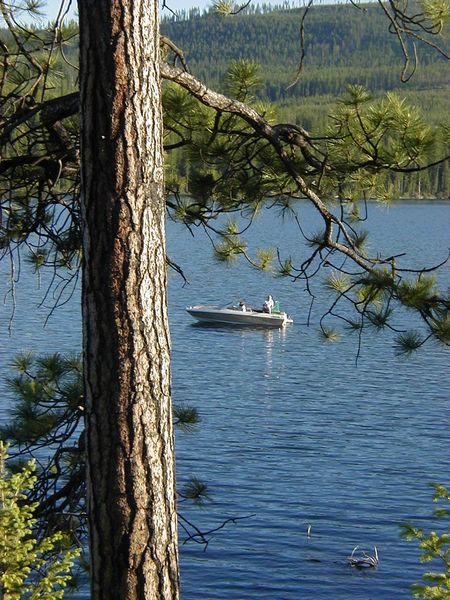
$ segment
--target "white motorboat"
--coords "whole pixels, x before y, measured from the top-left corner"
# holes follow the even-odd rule
[[[268,313],[245,306],[245,310],[240,306],[236,306],[220,307],[212,305],[195,305],[186,307],[186,311],[192,316],[200,322],[211,323],[229,324],[245,326],[268,327],[283,327],[287,324],[293,322],[286,312],[278,311],[274,311]]]

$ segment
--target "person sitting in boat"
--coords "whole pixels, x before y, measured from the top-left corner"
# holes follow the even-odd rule
[[[269,294],[263,305],[263,312],[271,314],[274,306],[274,301],[271,295]]]
[[[244,300],[240,300],[239,305],[241,311],[242,309],[242,312],[246,312],[247,310],[247,308]]]

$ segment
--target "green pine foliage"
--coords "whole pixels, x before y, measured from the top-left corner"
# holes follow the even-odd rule
[[[53,530],[63,530],[73,541],[83,536],[85,531],[85,519],[80,516],[84,513],[85,477],[83,418],[84,405],[81,358],[77,356],[64,356],[58,353],[39,356],[29,353],[23,353],[16,356],[12,363],[12,376],[6,381],[15,401],[11,409],[9,422],[0,429],[0,438],[10,444],[11,456],[15,459],[12,468],[20,468],[23,456],[41,456],[36,471],[36,484],[28,492],[29,500],[36,503],[35,517],[40,520],[38,525]]]
[[[444,486],[437,484],[433,484],[435,492],[433,496],[433,501],[441,503],[434,513],[442,525],[440,532],[436,531],[425,532],[423,528],[419,528],[408,524],[402,526],[404,539],[417,542],[421,551],[421,562],[430,564],[435,570],[426,572],[423,576],[423,584],[413,584],[412,589],[415,598],[419,598],[423,600],[450,600],[450,524],[449,520],[450,514],[450,491]]]
[[[340,337],[340,335],[338,331],[332,328],[326,327],[322,327],[320,330],[320,334],[322,339],[327,342],[335,342],[339,341]]]
[[[431,127],[438,127],[445,131],[449,89],[447,60],[431,47],[421,46],[417,71],[407,83],[399,82],[403,57],[398,39],[388,31],[385,16],[377,3],[361,5],[362,11],[348,4],[314,6],[308,13],[305,25],[305,55],[301,75],[294,85],[300,57],[299,31],[302,9],[273,8],[252,3],[245,11],[225,16],[216,10],[180,12],[176,18],[171,15],[162,20],[162,31],[183,51],[191,72],[212,88],[251,102],[253,96],[261,103],[256,107],[268,117],[268,110],[274,117],[274,103],[278,122],[297,123],[316,136],[323,135],[330,126],[329,115],[335,112],[336,97],[347,97],[347,90],[360,86],[376,99],[389,92],[388,98],[378,104],[377,110],[397,111],[397,131],[402,123],[409,128],[408,153],[398,141],[385,148],[386,157],[401,164],[411,163],[426,149],[430,164],[442,153],[440,144],[432,141],[421,125],[414,125],[423,110]],[[167,85],[164,94],[166,137],[166,175],[169,192],[195,191],[197,182],[186,155],[175,146],[183,141],[176,132],[180,123],[185,125],[184,132],[201,130],[211,112],[200,108],[191,95]],[[385,188],[391,187],[392,198],[450,197],[450,165],[447,160],[425,172],[409,173],[391,173],[385,177]],[[58,35],[58,47],[62,50],[51,55],[52,68],[45,85],[47,98],[75,91],[77,87],[78,39],[77,24],[72,22],[62,27]],[[17,228],[9,227],[10,238],[19,240],[25,235],[36,211],[31,198],[26,203],[16,199]],[[442,36],[447,35],[445,0],[428,0],[422,4],[435,28],[442,28]],[[46,28],[33,30],[29,40],[30,47],[37,47],[46,40],[40,61],[49,60],[54,32],[51,22]],[[59,246],[56,256],[62,264],[73,263],[76,257],[69,251],[71,239]],[[18,65],[8,84],[27,86],[28,68]],[[230,2],[221,2],[221,12],[229,12],[235,5]],[[0,37],[11,46],[10,33],[0,29]],[[74,136],[78,126],[76,118],[69,125]],[[49,260],[40,253],[29,259],[38,261]],[[223,146],[217,142],[215,149],[219,154]],[[190,158],[200,160],[193,149]],[[372,120],[378,117],[375,109]]]
[[[337,271],[333,271],[329,276],[325,278],[324,283],[325,287],[329,290],[339,295],[347,293],[351,287],[350,278],[347,274]]]
[[[65,548],[63,534],[58,532],[38,540],[34,532],[36,503],[29,503],[26,496],[36,483],[35,468],[35,460],[29,461],[20,471],[13,474],[9,473],[6,467],[7,451],[6,446],[0,442],[0,597],[5,600],[57,600],[62,598],[71,579],[71,570],[79,553],[78,549],[73,550]]]
[[[198,11],[180,12],[177,19],[171,16],[163,20],[162,29],[183,50],[191,72],[211,87],[229,93],[240,99],[245,85],[233,90],[229,86],[229,64],[260,65],[259,74],[247,73],[255,98],[276,104],[277,121],[296,123],[317,136],[330,132],[329,114],[336,116],[335,98],[340,96],[344,98],[340,108],[342,120],[346,107],[349,120],[355,116],[347,100],[360,89],[359,104],[378,101],[364,119],[368,127],[374,126],[384,111],[390,112],[390,122],[382,120],[385,132],[395,123],[389,144],[384,144],[383,156],[388,164],[416,166],[415,160],[426,156],[429,163],[442,154],[442,141],[436,141],[431,134],[434,127],[443,128],[443,115],[447,115],[449,88],[445,58],[431,48],[421,46],[419,66],[408,83],[400,83],[403,57],[398,39],[387,30],[384,13],[377,3],[361,5],[362,11],[350,5],[314,6],[308,13],[305,25],[305,55],[301,75],[294,85],[289,85],[296,77],[301,52],[299,30],[303,9],[272,8],[255,4],[236,14],[225,16],[212,10],[202,14]],[[365,173],[355,171],[354,178],[359,185],[364,177],[364,187],[372,197],[384,195],[388,199],[400,198],[449,197],[449,164],[445,162],[425,171],[405,173],[391,172],[383,177],[383,189],[378,189]],[[425,7],[431,28],[444,32],[446,13],[441,0],[429,0]],[[421,111],[425,111],[429,127],[424,129]],[[405,140],[401,139],[401,130],[408,132]],[[363,146],[360,130],[356,139]],[[228,10],[232,9],[232,3],[226,2]],[[342,149],[336,144],[335,151]]]
[[[36,356],[30,353],[23,353],[16,356],[12,364],[15,375],[7,380],[9,388],[20,400],[13,409],[11,422],[2,429],[2,438],[13,439],[18,443],[26,442],[42,446],[50,446],[55,443],[55,432],[62,430],[67,431],[68,437],[75,435],[81,425],[83,409],[83,392],[81,360],[79,356],[64,357],[58,353],[50,355]]]
[[[398,285],[397,289],[399,298],[403,305],[418,310],[426,310],[435,306],[437,298],[436,281],[434,276],[421,275],[416,278],[403,281]]]
[[[0,438],[10,444],[11,470],[18,474],[17,479],[11,478],[13,482],[25,481],[26,485],[18,498],[20,502],[27,500],[33,528],[39,531],[64,532],[64,541],[73,547],[86,538],[85,477],[85,441],[83,417],[84,399],[82,380],[82,365],[80,356],[64,356],[58,353],[41,356],[23,352],[14,358],[12,365],[14,375],[7,380],[14,399],[8,424],[0,429]],[[173,406],[174,425],[179,429],[188,432],[193,430],[200,421],[198,410],[187,404]],[[22,456],[39,456],[38,467],[33,462],[24,466]],[[197,502],[205,489],[198,485],[196,498]],[[49,599],[61,596],[41,596]],[[60,532],[55,540],[63,539]],[[25,467],[26,478],[21,476]],[[0,539],[3,532],[0,525]],[[6,597],[12,600],[17,596]],[[0,556],[0,573],[2,561]],[[36,600],[38,596],[29,597]]]
[[[205,106],[179,86],[166,82],[163,87],[168,215],[190,227],[207,228],[218,261],[247,260],[253,267],[298,279],[311,277],[323,265],[337,267],[334,259],[341,251],[363,268],[348,283],[330,280],[326,284],[337,294],[332,313],[343,318],[352,329],[357,320],[373,329],[394,328],[391,300],[417,312],[433,337],[446,345],[450,339],[449,300],[424,274],[415,281],[407,281],[400,261],[371,256],[366,233],[361,227],[368,198],[387,203],[400,196],[445,195],[447,188],[448,162],[438,162],[450,152],[450,127],[443,126],[440,112],[438,126],[434,126],[429,108],[425,114],[392,91],[380,97],[379,90],[390,88],[384,79],[380,87],[360,84],[343,75],[349,67],[369,72],[381,65],[392,72],[402,57],[398,39],[388,33],[385,19],[372,4],[357,12],[352,6],[313,7],[307,14],[306,58],[299,82],[286,90],[299,104],[298,127],[280,124],[280,94],[275,105],[264,91],[265,77],[276,78],[270,67],[275,64],[285,83],[298,65],[298,26],[303,10],[252,10],[252,14],[236,11],[231,2],[222,2],[219,9],[184,21],[164,22],[167,32],[184,51],[193,72],[206,44],[208,50],[204,57],[212,72],[203,74],[210,86],[215,72],[220,78],[219,86],[229,95],[245,103],[250,113],[255,109],[268,125],[254,127],[254,117],[237,116],[226,101],[218,111]],[[71,194],[54,183],[47,168],[36,180],[35,166],[47,164],[46,159],[31,161],[26,170],[17,162],[5,182],[6,191],[18,186],[6,199],[0,231],[0,247],[13,251],[21,246],[29,253],[27,260],[36,270],[48,266],[68,269],[79,266],[80,249],[77,165],[68,161],[62,179],[69,182],[73,168],[74,186]],[[280,216],[294,215],[299,197],[315,195],[334,216],[321,232],[302,232],[311,248],[311,256],[300,265],[271,248],[250,248],[232,220],[223,226],[219,216],[246,217],[249,225],[265,205]],[[15,382],[24,402],[14,421],[13,437],[34,435],[35,443],[48,445],[48,434],[59,427],[61,415],[30,399],[46,391],[37,370],[32,379]],[[321,113],[321,92],[298,89],[315,69],[341,76],[341,96],[311,136],[304,129],[306,104],[312,99],[315,113]],[[428,0],[426,17],[434,30],[444,28],[444,12],[439,0]],[[444,65],[442,55],[430,48],[420,55],[427,75]],[[413,334],[403,334],[396,340],[398,352],[409,353],[427,341]],[[34,53],[53,58],[42,38],[51,39],[51,27],[29,38]],[[27,92],[28,81],[22,69],[27,63],[25,51],[5,82],[24,77],[14,93]],[[69,29],[61,39],[64,60],[76,57],[76,33]],[[42,141],[30,129],[11,144],[12,154],[26,138],[33,149]],[[340,299],[352,302],[357,315],[339,314]],[[68,123],[73,143],[77,145],[77,127],[75,118]],[[421,68],[408,87],[420,92]],[[45,99],[57,91],[47,81],[41,90]],[[166,52],[167,61],[177,60],[173,49]],[[329,87],[324,92],[329,101],[336,91]],[[52,63],[52,72],[70,67]],[[53,138],[45,133],[46,144],[53,145]],[[38,245],[28,242],[37,233]]]
[[[394,347],[395,353],[399,356],[410,356],[422,346],[424,342],[423,336],[418,332],[414,330],[410,330],[412,331],[407,331],[398,335],[394,343]]]

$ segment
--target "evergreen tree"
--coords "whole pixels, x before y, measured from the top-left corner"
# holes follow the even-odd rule
[[[450,514],[448,506],[450,499],[450,492],[444,485],[433,484],[435,491],[432,499],[436,502],[440,502],[441,506],[435,510],[435,515],[444,526],[443,531],[439,532],[433,530],[427,533],[423,529],[410,525],[403,525],[403,537],[409,541],[417,541],[421,550],[421,562],[429,563],[439,570],[423,574],[423,584],[413,584],[412,589],[415,598],[419,598],[423,600],[431,600],[435,599],[446,600],[450,599],[450,531],[448,521]]]
[[[223,260],[241,255],[259,269],[270,268],[269,253],[253,257],[235,223],[219,228],[214,223],[218,215],[248,214],[252,220],[268,198],[274,210],[294,212],[298,198],[306,198],[322,217],[323,230],[307,237],[311,252],[300,265],[294,265],[290,257],[279,258],[278,273],[309,284],[322,266],[333,267],[336,273],[327,285],[338,295],[320,328],[329,340],[336,336],[324,321],[337,313],[338,303],[350,301],[356,319],[341,316],[353,328],[389,326],[395,304],[413,310],[425,328],[423,335],[412,331],[398,338],[399,352],[411,352],[430,338],[450,345],[450,300],[425,269],[412,275],[399,256],[369,255],[363,246],[367,235],[358,225],[365,217],[359,213],[358,199],[373,196],[384,202],[393,194],[385,180],[389,173],[420,173],[440,163],[448,152],[448,131],[431,129],[419,114],[393,93],[378,101],[360,85],[353,85],[334,110],[326,136],[312,136],[301,124],[277,123],[272,107],[252,97],[258,79],[255,64],[247,59],[231,64],[224,95],[214,92],[186,70],[184,56],[170,40],[163,40],[166,61],[160,62],[156,3],[95,0],[80,3],[81,47],[81,160],[78,145],[78,94],[53,97],[52,70],[54,52],[70,34],[59,21],[43,32],[17,26],[10,5],[0,2],[9,37],[3,41],[1,138],[2,222],[0,240],[5,256],[25,247],[32,265],[77,273],[82,248],[83,270],[85,403],[93,598],[178,598],[178,582],[165,273],[164,210],[187,226],[197,225],[218,236],[217,254]],[[421,40],[430,45],[442,29],[443,5],[437,0],[423,7],[420,20],[397,2],[390,3],[390,20],[403,51],[405,79],[411,74],[410,46]],[[177,150],[189,165],[185,172],[190,197],[182,197],[177,180],[169,179],[164,198],[159,71],[166,81],[166,150]],[[231,16],[234,7],[222,1],[219,8]],[[351,272],[342,266],[342,258],[355,265]],[[78,166],[81,161],[82,192],[80,201]],[[431,154],[437,151],[439,158],[430,163]]]
[[[57,532],[39,539],[36,537],[34,513],[38,503],[29,503],[26,496],[36,483],[34,460],[30,461],[14,474],[8,473],[6,466],[7,452],[5,445],[0,441],[0,595],[3,600],[57,600],[62,598],[71,578],[70,572],[79,551],[65,549],[63,535]]]

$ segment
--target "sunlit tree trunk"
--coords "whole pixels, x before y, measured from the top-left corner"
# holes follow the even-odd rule
[[[178,597],[178,570],[173,441],[171,418],[169,336],[167,320],[161,104],[159,70],[158,13],[156,0],[79,0],[82,134],[82,198],[84,238],[83,281],[83,310],[88,478],[88,507],[90,534],[92,600],[126,600],[173,599]]]

